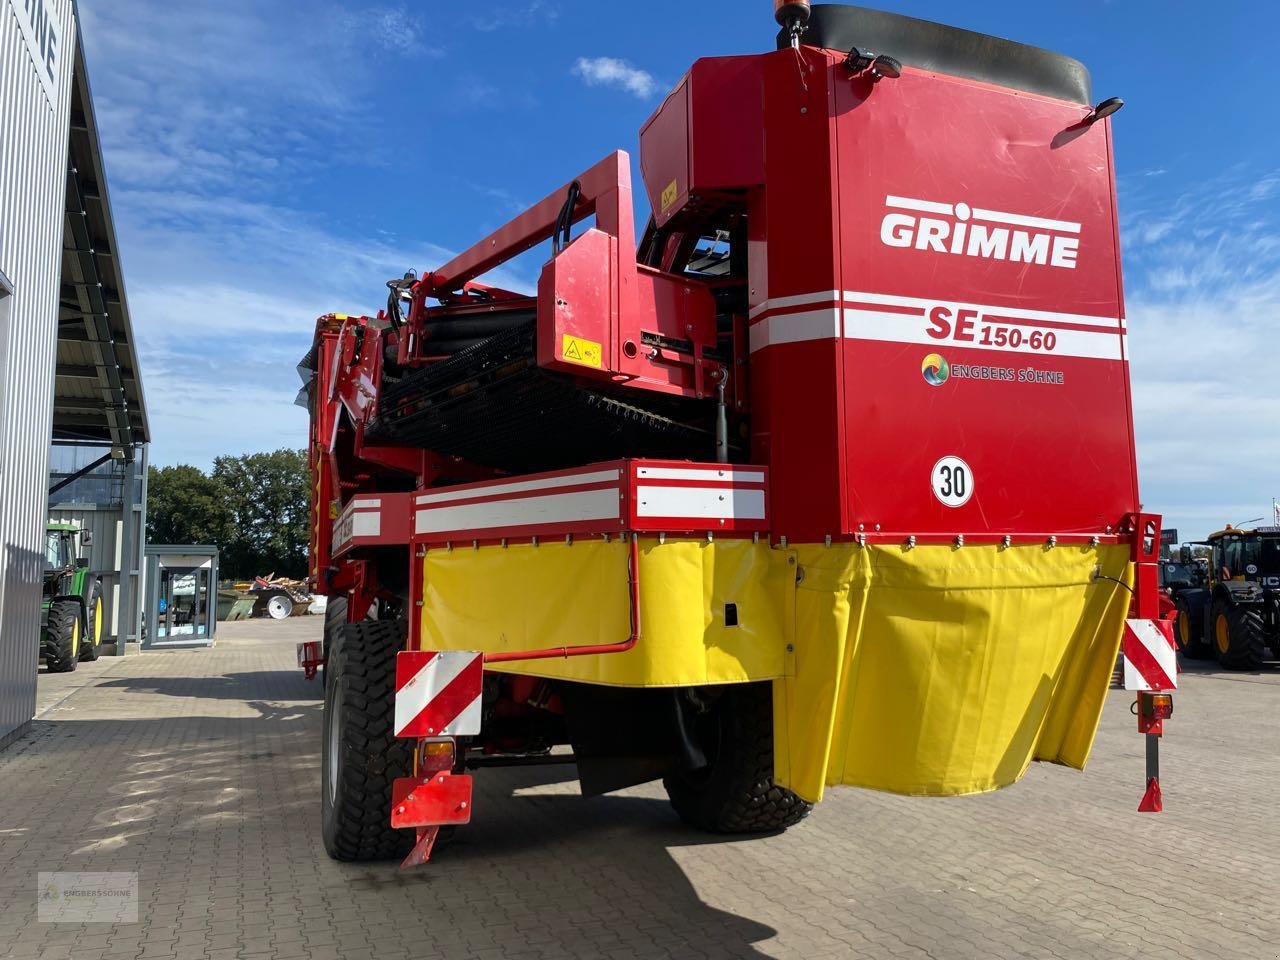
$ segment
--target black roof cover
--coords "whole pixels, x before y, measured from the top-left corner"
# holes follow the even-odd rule
[[[842,51],[855,47],[894,57],[909,66],[1092,106],[1090,75],[1084,65],[1072,58],[1035,47],[927,21],[843,4],[813,4],[810,24],[802,40],[805,44]],[[788,44],[785,32],[779,34],[779,48]]]

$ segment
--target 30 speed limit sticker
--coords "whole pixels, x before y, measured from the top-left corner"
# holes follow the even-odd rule
[[[960,507],[967,503],[973,494],[974,481],[971,469],[965,461],[955,456],[947,456],[939,460],[933,467],[931,481],[934,494],[939,501],[949,507]]]

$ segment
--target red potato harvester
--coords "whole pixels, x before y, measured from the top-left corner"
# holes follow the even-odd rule
[[[1154,750],[1176,671],[1158,611],[1159,518],[1142,512],[1137,486],[1109,117],[1120,100],[1093,105],[1086,68],[1056,53],[909,18],[842,5],[777,2],[777,51],[698,60],[640,132],[640,176],[653,215],[636,238],[629,157],[613,153],[436,271],[392,281],[387,308],[375,317],[323,316],[305,363],[313,482],[312,579],[331,598],[324,640],[299,649],[304,668],[325,666],[324,841],[335,858],[427,860],[440,828],[470,821],[473,771],[496,765],[574,763],[584,795],[662,778],[676,812],[694,827],[723,833],[780,830],[799,822],[828,787],[850,785],[928,796],[981,792],[1015,782],[1035,759],[1082,767],[1088,757],[1122,636],[1151,754],[1146,808],[1159,808]],[[479,279],[534,245],[549,249],[534,296],[489,286]]]

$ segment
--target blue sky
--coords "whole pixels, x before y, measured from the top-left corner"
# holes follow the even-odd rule
[[[133,317],[140,343],[157,463],[208,463],[218,454],[305,444],[305,414],[291,404],[298,385],[291,368],[309,344],[314,317],[327,311],[371,312],[385,299],[384,280],[409,268],[428,270],[616,147],[635,153],[637,130],[690,63],[699,56],[764,51],[773,44],[772,8],[766,0],[613,3],[561,0],[384,3],[233,0],[79,0]],[[1129,105],[1114,119],[1143,499],[1187,536],[1263,514],[1280,491],[1280,140],[1275,12],[1270,3],[1080,2],[883,3],[880,7],[1068,52],[1092,69],[1096,97],[1120,95]],[[540,264],[528,259],[510,267],[508,281],[530,286]]]

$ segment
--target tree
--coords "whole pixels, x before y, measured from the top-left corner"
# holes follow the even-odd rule
[[[299,579],[306,576],[309,538],[309,473],[304,450],[281,449],[273,452],[219,457],[215,459],[211,477],[225,492],[224,510],[230,524],[230,534],[223,548],[221,563],[230,575],[245,579],[270,573]]]
[[[150,468],[148,482],[147,536],[149,543],[178,544],[210,544],[220,546],[228,540],[230,532],[225,508],[226,492],[220,481],[207,476],[198,468],[187,465]]]
[[[227,578],[245,580],[270,573],[298,579],[305,577],[309,539],[309,474],[304,450],[281,449],[274,452],[217,457],[210,475],[190,465],[152,468],[149,474],[147,534],[150,543],[216,545],[220,551],[220,573]]]

